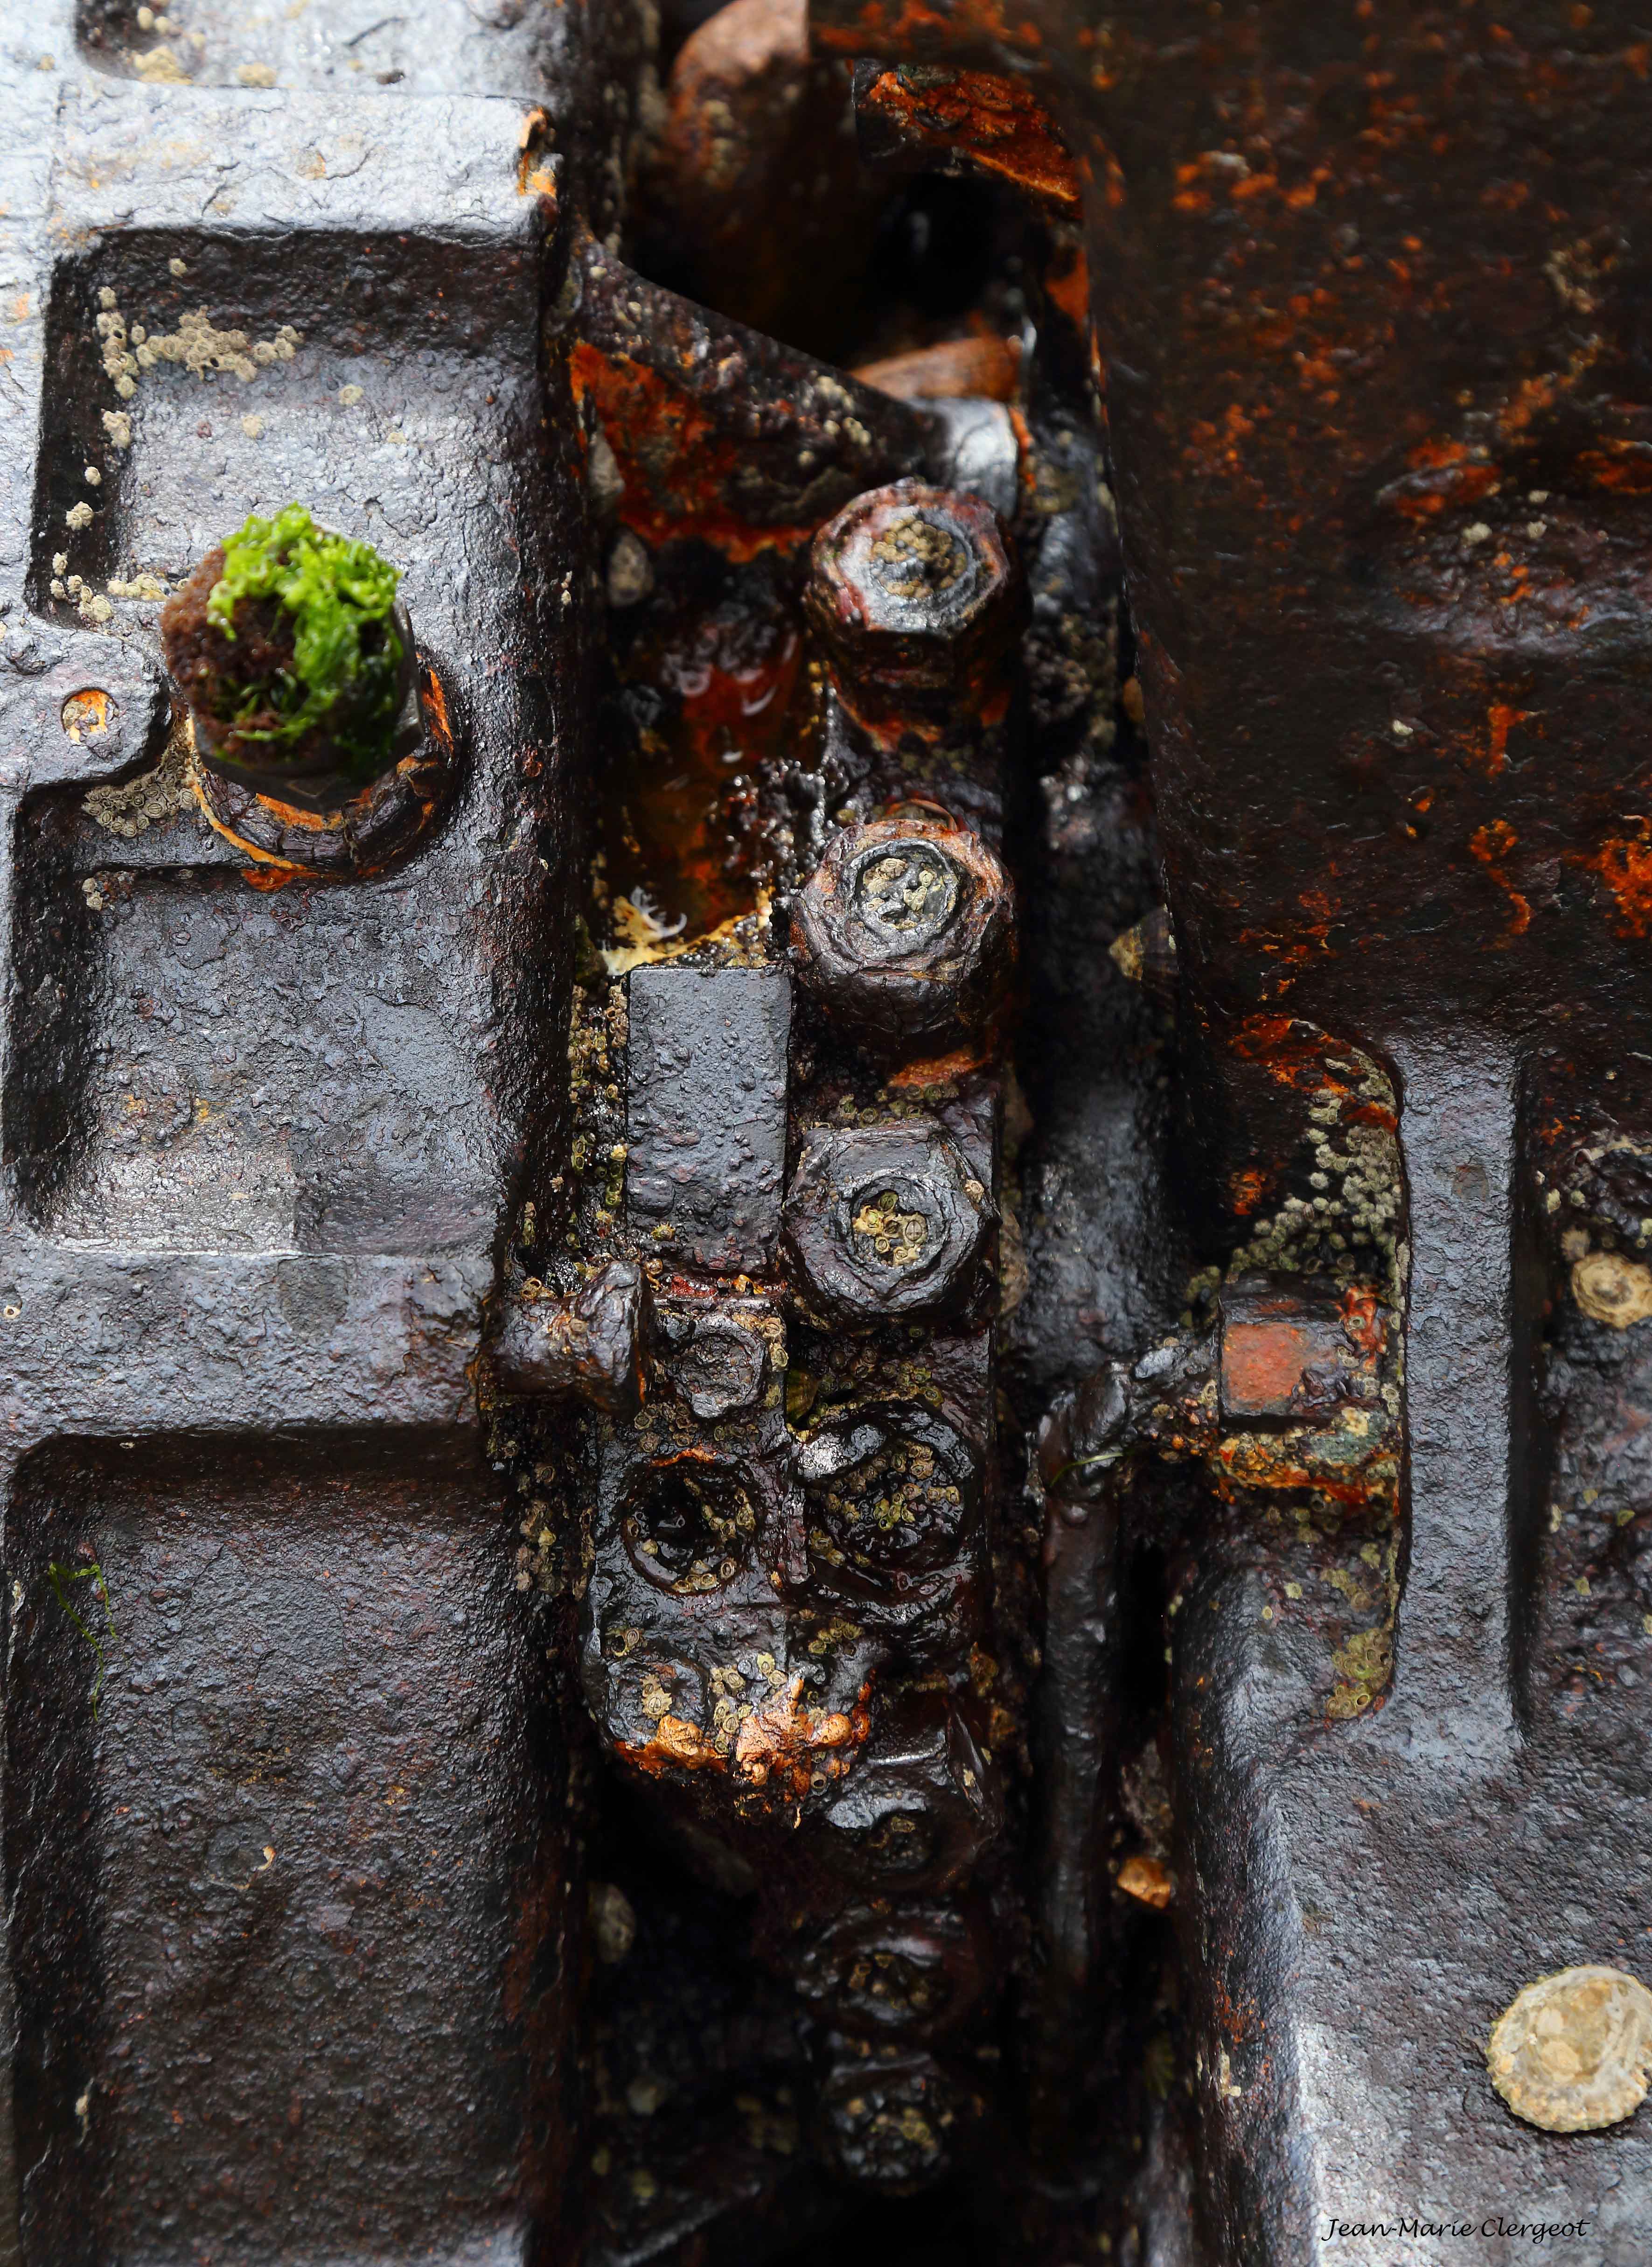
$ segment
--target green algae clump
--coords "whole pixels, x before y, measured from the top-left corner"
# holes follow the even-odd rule
[[[302,697],[274,726],[238,728],[240,737],[296,742],[346,696],[369,692],[368,703],[354,698],[349,705],[359,711],[365,705],[387,729],[393,719],[402,643],[390,620],[400,575],[368,544],[318,528],[306,507],[291,503],[268,521],[252,515],[223,546],[223,569],[208,599],[207,618],[233,641],[235,612],[241,600],[273,598],[293,622],[293,692]],[[364,645],[363,631],[370,626],[381,628],[370,649]]]
[[[384,766],[390,753],[404,693],[405,646],[395,605],[400,573],[368,544],[318,526],[305,506],[292,503],[268,519],[254,515],[208,556],[164,610],[161,625],[169,663],[194,711],[208,754],[250,771],[366,773]]]

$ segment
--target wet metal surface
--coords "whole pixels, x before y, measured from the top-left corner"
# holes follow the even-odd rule
[[[1645,38],[1625,11],[1020,6],[740,0],[720,13],[509,0],[288,11],[55,0],[5,31],[0,298],[0,1418],[6,1659],[0,2259],[728,2263],[910,2256],[1152,2267],[1393,2267],[1393,2219],[1418,2263],[1524,2257],[1535,2221],[1584,2267],[1639,2267],[1652,2218],[1641,2015],[1652,1933],[1644,1854],[1652,1608],[1652,1038],[1647,1013]],[[348,822],[204,777],[156,634],[163,601],[244,517],[298,500],[395,564],[418,657],[405,759]]]

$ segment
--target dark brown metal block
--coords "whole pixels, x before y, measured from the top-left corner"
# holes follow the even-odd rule
[[[784,1163],[791,983],[779,969],[700,971],[669,965],[637,970],[631,980],[626,1205],[631,1220],[662,1250],[710,1273],[726,1275],[764,1269],[778,1244]]]

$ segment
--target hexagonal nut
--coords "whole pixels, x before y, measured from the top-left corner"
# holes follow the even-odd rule
[[[991,508],[978,497],[908,480],[863,493],[822,528],[815,540],[807,602],[808,615],[848,687],[870,690],[888,700],[952,700],[985,686],[1020,627],[1025,583],[1014,549]]]
[[[964,2070],[918,2050],[892,2060],[867,2054],[864,2059],[846,2058],[825,2078],[818,2091],[816,2110],[822,2150],[842,2177],[864,2188],[895,2195],[917,2193],[942,2179],[956,2160],[960,2146],[984,2110],[985,2103]]]
[[[914,1579],[936,1570],[950,1570],[959,1578],[978,1523],[982,1489],[981,1458],[965,1438],[937,1412],[920,1403],[895,1401],[859,1405],[812,1433],[800,1449],[794,1468],[805,1491],[812,1580],[822,1592],[848,1584],[864,1595],[898,1584],[898,1598],[922,1610],[928,1585]]]
[[[903,1053],[990,1028],[1002,998],[1015,945],[1012,885],[1003,865],[976,833],[942,819],[897,816],[843,829],[793,901],[791,943],[799,977],[829,1009],[846,1037],[876,1053]]]
[[[955,2029],[967,2019],[983,1995],[994,1964],[990,1934],[980,1912],[936,1902],[851,1907],[805,1948],[794,1972],[795,1989],[840,2030],[871,2036],[895,2032],[918,2041]]]
[[[817,1126],[808,1134],[786,1200],[783,1243],[795,1279],[829,1317],[844,1321],[937,1314],[965,1302],[996,1216],[989,1193],[940,1126],[926,1119],[840,1130]]]
[[[823,1861],[859,1894],[904,1897],[921,1892],[940,1895],[973,1873],[1005,1830],[1005,1802],[1002,1761],[989,1758],[960,1704],[930,1690],[881,1703],[874,1737],[824,1816],[830,1833],[820,1845]]]

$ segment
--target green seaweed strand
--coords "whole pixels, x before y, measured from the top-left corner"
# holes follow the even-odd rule
[[[107,1674],[103,1641],[78,1614],[68,1594],[65,1585],[89,1581],[94,1581],[104,1608],[107,1636],[112,1641],[116,1635],[109,1595],[100,1564],[95,1561],[84,1567],[76,1568],[54,1561],[49,1564],[48,1571],[58,1603],[81,1636],[92,1648],[98,1662],[98,1672],[91,1697],[91,1710],[94,1723],[98,1718],[99,1700]]]
[[[337,735],[342,752],[369,760],[382,755],[394,716],[403,646],[390,619],[400,576],[398,571],[366,543],[318,528],[306,507],[294,503],[268,520],[252,515],[224,544],[224,570],[208,597],[207,619],[233,642],[235,609],[243,599],[273,598],[294,623],[294,671],[245,690],[234,727],[242,739],[295,742],[325,718],[343,697],[351,696],[352,728]],[[267,707],[279,712],[277,724],[256,726],[241,722]],[[364,651],[362,632],[380,624],[384,635]]]

